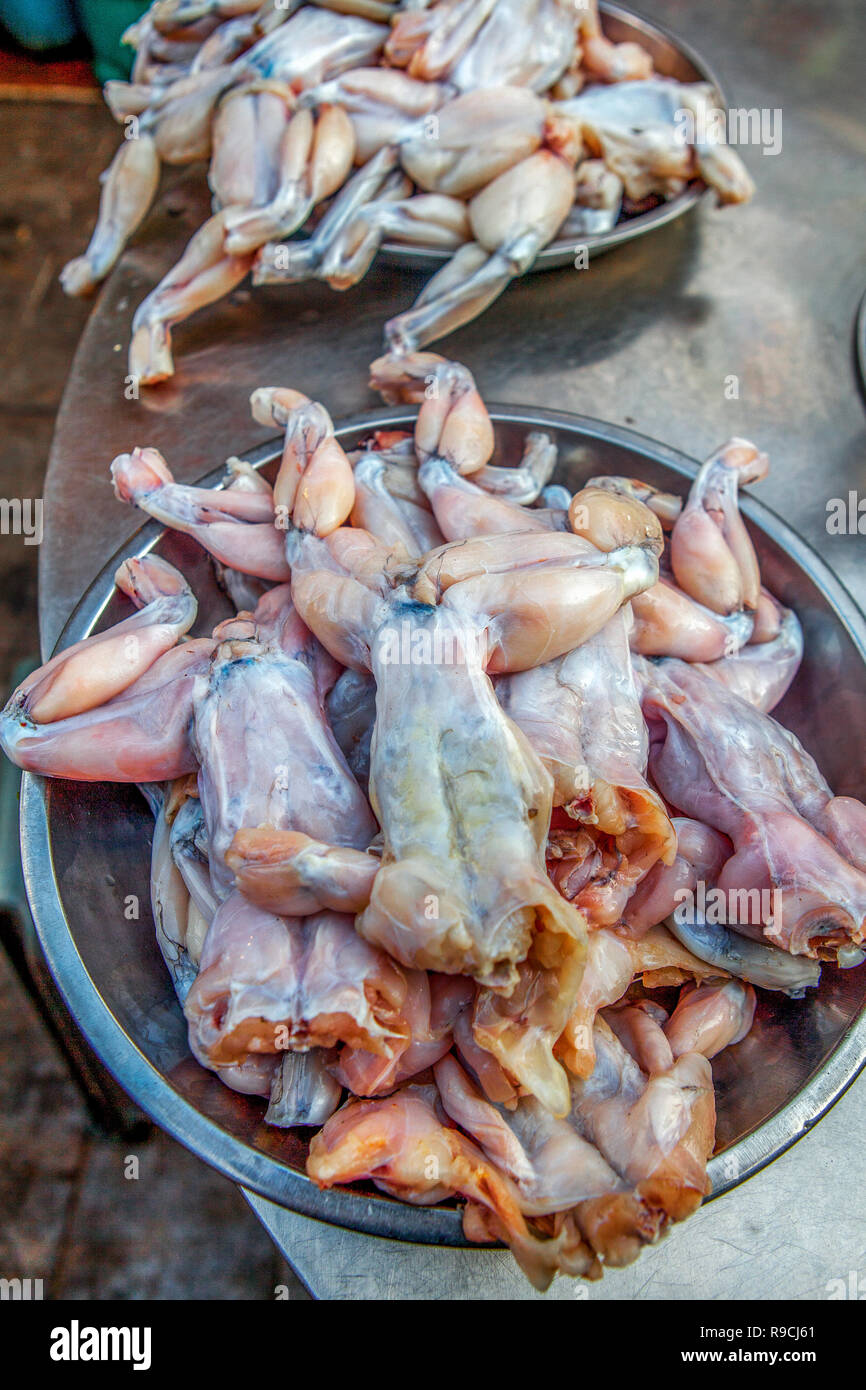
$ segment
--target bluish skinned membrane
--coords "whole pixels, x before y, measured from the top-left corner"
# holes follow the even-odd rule
[[[330,1073],[325,1064],[325,1051],[319,1047],[303,1052],[284,1052],[275,1072],[270,1095],[270,1103],[265,1116],[266,1123],[282,1128],[297,1126],[318,1126],[323,1124],[337,1108],[342,1094],[342,1087]]]
[[[567,115],[578,117],[591,123],[613,128],[621,128],[635,132],[657,124],[673,124],[683,103],[680,83],[662,78],[653,78],[608,85],[594,84],[573,98],[557,104],[557,109]]]
[[[776,947],[758,942],[722,925],[709,924],[702,918],[681,922],[674,913],[664,923],[679,942],[705,963],[722,968],[733,975],[765,989],[782,992],[793,998],[802,998],[808,988],[815,988],[820,981],[821,967],[817,961],[801,956],[794,956]]]

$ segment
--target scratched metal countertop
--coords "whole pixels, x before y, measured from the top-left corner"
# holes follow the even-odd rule
[[[554,271],[517,281],[483,317],[446,340],[445,351],[470,366],[486,399],[574,410],[630,426],[700,458],[732,433],[752,438],[771,454],[771,477],[754,490],[817,549],[866,610],[862,536],[827,533],[829,500],[866,494],[864,403],[857,370],[855,318],[866,283],[866,128],[862,102],[866,12],[860,0],[638,0],[635,7],[694,46],[716,69],[733,106],[782,111],[782,150],[772,157],[753,146],[740,150],[759,187],[750,207],[715,210],[706,199],[692,215],[592,262],[588,270]],[[125,399],[126,348],[133,309],[173,262],[206,210],[199,177],[171,170],[158,205],[100,295],[79,346],[58,418],[45,489],[45,539],[40,552],[40,615],[43,652],[50,652],[76,600],[140,519],[114,500],[106,471],[112,456],[139,443],[158,446],[180,481],[190,481],[267,437],[249,418],[248,393],[259,384],[292,384],[344,417],[375,403],[366,386],[367,364],[379,353],[383,321],[413,299],[424,278],[383,267],[340,298],[324,285],[237,292],[176,330],[176,379],[132,402]],[[747,1184],[707,1206],[665,1243],[592,1288],[559,1280],[547,1298],[827,1298],[866,1273],[866,1198],[857,1177],[866,1143],[866,1078],[860,1079],[813,1133]],[[401,1245],[330,1228],[248,1196],[255,1210],[310,1288],[323,1298],[534,1298],[507,1253]]]

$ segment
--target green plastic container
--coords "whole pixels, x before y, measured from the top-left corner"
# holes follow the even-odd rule
[[[93,50],[93,70],[98,81],[103,84],[110,79],[128,79],[134,57],[134,50],[121,43],[121,34],[149,8],[149,0],[76,0],[76,6],[82,28]]]

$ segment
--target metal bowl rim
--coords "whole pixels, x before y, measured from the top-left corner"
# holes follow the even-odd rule
[[[859,382],[864,398],[866,398],[866,292],[864,292],[859,304],[855,321],[855,356]]]
[[[298,1213],[367,1234],[419,1243],[467,1245],[456,1208],[416,1207],[344,1188],[320,1190],[309,1178],[231,1134],[185,1099],[147,1058],[123,1028],[92,981],[67,923],[54,874],[47,813],[46,778],[24,773],[20,804],[22,865],[34,923],[49,966],[72,1015],[100,1058],[143,1110],[195,1154],[240,1185]],[[866,1012],[864,1008],[805,1086],[757,1128],[710,1161],[711,1200],[738,1185],[786,1151],[821,1119],[866,1066]],[[620,445],[672,469],[688,480],[700,465],[683,452],[631,429],[567,411],[489,404],[493,423],[516,423],[529,429],[559,426],[585,438]],[[850,594],[818,554],[765,504],[750,496],[742,498],[742,509],[748,519],[791,556],[822,593],[866,665],[866,620]],[[148,553],[166,528],[148,520],[122,545],[89,586],[66,623],[55,648],[56,652],[93,629],[111,598],[114,587],[105,583],[123,558]],[[338,438],[381,427],[405,427],[418,412],[406,407],[385,407],[336,423]],[[259,468],[281,456],[281,441],[268,441],[242,454]],[[204,475],[199,482],[212,486],[224,478],[224,466]]]
[[[577,246],[585,247],[589,256],[601,254],[668,224],[689,212],[703,200],[712,196],[712,189],[693,181],[678,197],[660,203],[657,207],[617,224],[607,232],[551,242],[539,252],[528,273],[535,273],[564,267],[573,262]],[[601,13],[630,22],[664,40],[691,64],[700,75],[700,80],[712,84],[723,107],[727,106],[728,98],[715,72],[700,54],[663,25],[611,0],[599,0]],[[454,253],[436,248],[421,249],[393,242],[384,242],[379,253],[380,262],[415,271],[440,268]]]

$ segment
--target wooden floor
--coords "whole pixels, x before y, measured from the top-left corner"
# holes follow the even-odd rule
[[[308,1298],[235,1188],[157,1130],[133,1143],[97,1131],[64,1060],[4,955],[0,952],[0,1277],[43,1279],[45,1297],[80,1299],[272,1299],[280,1285],[296,1299]],[[85,245],[95,211],[98,173],[108,164],[116,144],[116,128],[101,106],[53,101],[0,101],[0,498],[39,497],[52,428],[66,375],[89,305],[64,298],[56,279],[62,264]],[[37,652],[36,609],[37,546],[26,546],[20,537],[0,535],[0,691],[7,692],[14,663]]]

